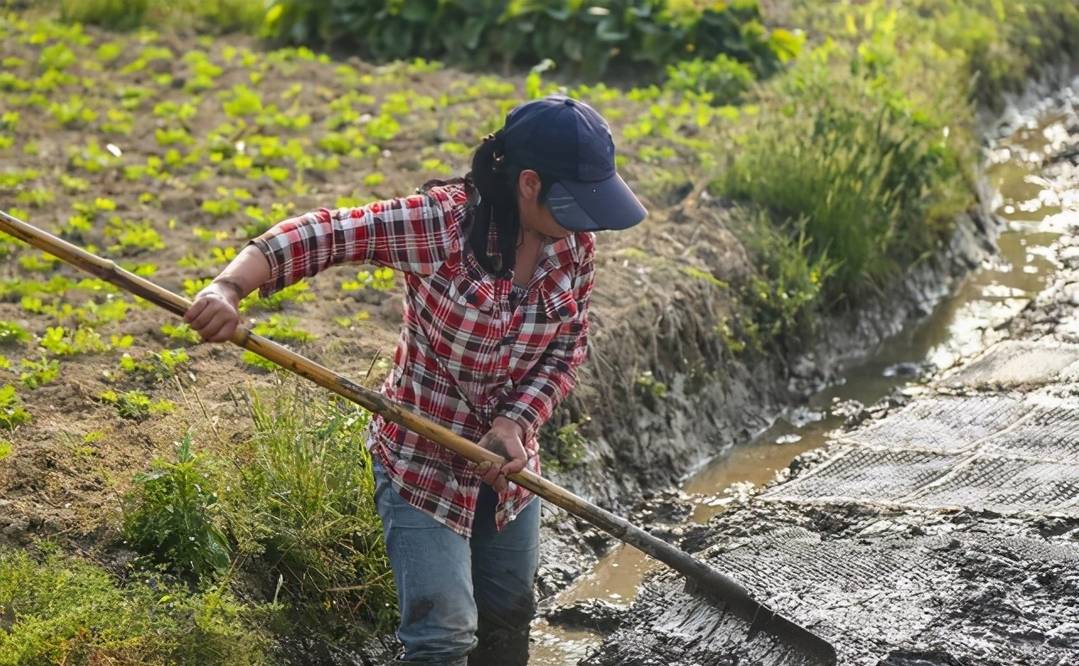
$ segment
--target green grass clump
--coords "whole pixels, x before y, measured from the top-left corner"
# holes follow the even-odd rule
[[[249,404],[255,428],[244,455],[247,460],[232,494],[226,494],[227,512],[243,549],[261,553],[256,569],[266,572],[275,583],[279,574],[284,582],[283,590],[298,612],[316,617],[311,624],[340,635],[372,627],[382,632],[391,629],[396,621],[395,592],[381,536],[381,524],[374,505],[370,458],[363,445],[363,434],[368,418],[368,413],[318,400],[307,389],[287,382],[269,393],[254,393]]]
[[[834,277],[824,288],[832,298],[855,298],[884,284],[889,278],[936,246],[951,228],[952,217],[974,199],[960,171],[961,149],[935,119],[920,111],[916,103],[893,88],[883,87],[878,77],[851,76],[848,69],[824,54],[821,60],[802,62],[792,76],[784,79],[776,95],[763,97],[764,109],[741,137],[741,146],[721,184],[726,194],[768,209],[803,237],[810,264],[826,257],[834,268]]]
[[[222,573],[229,568],[231,548],[224,534],[214,521],[218,508],[214,482],[200,457],[193,453],[191,438],[188,434],[176,445],[176,461],[155,460],[150,472],[135,477],[135,488],[125,497],[123,508],[123,529],[125,538],[132,547],[178,574],[196,579]]]
[[[777,223],[767,211],[758,209],[754,211],[742,210],[737,211],[735,225],[753,259],[755,271],[740,288],[741,311],[725,324],[726,330],[721,331],[731,350],[736,353],[747,349],[758,352],[797,350],[815,335],[821,314],[830,305],[825,300],[824,288],[836,269],[836,264],[824,253],[813,252],[809,247],[805,218]]]
[[[253,32],[261,25],[265,12],[264,0],[60,0],[60,14],[63,21],[94,24],[116,30],[132,29],[146,24],[164,27],[194,25],[203,31],[220,32],[242,31]]]
[[[123,584],[103,569],[87,561],[62,555],[49,549],[41,560],[22,550],[0,549],[0,609],[5,609],[0,628],[0,665],[45,664],[265,664],[269,638],[251,626],[260,610],[242,607],[228,592],[216,589],[195,593],[153,577],[130,580]]]

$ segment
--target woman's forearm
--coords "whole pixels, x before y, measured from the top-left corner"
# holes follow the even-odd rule
[[[253,245],[248,245],[229,263],[213,281],[213,284],[230,289],[235,297],[236,303],[271,279],[271,266],[261,251]]]

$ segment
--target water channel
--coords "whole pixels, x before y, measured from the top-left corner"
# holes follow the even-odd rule
[[[988,158],[988,179],[996,194],[995,211],[1007,224],[996,240],[1000,251],[972,273],[924,319],[913,323],[885,343],[869,359],[845,372],[842,382],[813,395],[806,406],[790,411],[753,439],[730,449],[687,480],[682,487],[694,503],[693,522],[705,522],[722,510],[739,488],[766,483],[801,453],[826,444],[830,432],[841,425],[844,417],[831,411],[834,404],[854,399],[868,406],[898,388],[910,392],[918,392],[918,375],[949,367],[1005,336],[1004,326],[1051,278],[1056,268],[1048,249],[1063,229],[1061,196],[1037,173],[1044,155],[1069,136],[1066,128],[1076,117],[1059,111],[1039,120],[1033,119],[994,146]],[[601,559],[596,567],[558,597],[559,605],[593,597],[621,605],[631,602],[644,576],[659,565],[631,547],[618,546]],[[542,666],[571,666],[601,641],[599,636],[587,631],[573,631],[552,626],[540,618],[533,627],[532,663]]]

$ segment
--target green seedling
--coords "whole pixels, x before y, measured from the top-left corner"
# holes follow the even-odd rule
[[[11,190],[17,189],[23,184],[39,177],[41,173],[33,169],[24,169],[20,170],[16,169],[2,172],[0,172],[0,189]]]
[[[118,252],[126,256],[148,251],[154,251],[164,249],[165,245],[159,233],[155,230],[150,222],[140,222],[126,221],[115,215],[107,222],[104,233],[105,237],[114,243],[108,247],[110,251]]]
[[[171,339],[190,344],[196,344],[200,342],[200,338],[198,334],[186,324],[172,325],[174,324],[163,324],[160,328],[162,333]]]
[[[83,326],[73,330],[59,326],[47,328],[39,343],[40,347],[54,356],[67,356],[108,351],[111,347],[109,343],[104,340],[98,332]],[[123,342],[125,338],[117,338],[118,342]]]
[[[261,96],[257,91],[243,85],[236,85],[227,93],[221,95],[223,101],[222,108],[229,117],[248,117],[256,115],[263,111],[263,104]]]
[[[344,328],[349,329],[353,328],[354,325],[370,320],[370,314],[365,310],[361,310],[350,316],[340,316],[334,318],[335,323]]]
[[[184,279],[182,284],[184,294],[193,299],[198,293],[212,282],[212,278],[199,278],[197,279]]]
[[[153,415],[167,414],[173,411],[174,405],[171,401],[165,400],[154,401],[144,393],[137,390],[133,390],[120,393],[110,390],[106,390],[99,395],[99,399],[105,403],[113,405],[121,418],[139,421],[145,420]]]
[[[200,241],[207,243],[223,242],[229,239],[230,237],[229,233],[224,231],[214,231],[197,226],[192,229],[193,235]]]
[[[42,253],[35,253],[37,254],[24,255],[19,258],[19,265],[25,270],[35,272],[49,272],[55,269],[60,261],[50,255]]]
[[[32,390],[52,382],[59,376],[60,366],[58,361],[43,356],[40,360],[22,359],[20,363],[21,370],[19,379],[27,388]]]
[[[249,310],[281,310],[286,303],[301,303],[310,301],[314,299],[314,295],[310,293],[310,285],[305,282],[297,282],[265,297],[260,297],[256,291],[240,302],[240,310],[245,312]]]
[[[355,279],[343,282],[341,285],[341,291],[359,291],[367,288],[371,288],[377,291],[388,291],[394,288],[395,284],[395,277],[393,269],[386,267],[379,267],[372,271],[362,270],[357,273]]]
[[[252,329],[254,333],[282,342],[306,342],[314,338],[311,333],[297,326],[298,318],[277,314],[272,314],[267,321],[260,322],[254,325]]]
[[[98,117],[98,112],[87,106],[80,96],[73,96],[66,101],[51,103],[47,111],[57,122],[66,127],[79,126],[84,126],[94,122]]]
[[[211,248],[209,255],[204,257],[197,257],[192,254],[188,254],[181,258],[176,264],[183,268],[200,269],[211,268],[224,265],[234,259],[237,253],[234,247],[229,246],[224,248],[218,247]]]
[[[61,185],[68,193],[74,194],[86,192],[90,188],[90,184],[86,179],[62,173],[59,177]]]
[[[0,428],[8,430],[12,430],[21,425],[26,423],[31,419],[30,415],[24,408],[14,386],[10,384],[6,384],[0,387]]]
[[[166,350],[152,353],[142,360],[137,360],[128,353],[123,354],[119,362],[121,370],[128,374],[136,374],[154,381],[163,381],[174,376],[179,368],[189,363],[190,358],[186,351],[182,349]]]
[[[0,345],[11,345],[20,344],[26,342],[30,339],[30,334],[24,327],[14,322],[0,320]]]
[[[186,129],[182,127],[174,127],[176,128],[161,129],[155,130],[155,138],[158,144],[162,146],[183,145],[190,145],[194,143],[194,140]]]

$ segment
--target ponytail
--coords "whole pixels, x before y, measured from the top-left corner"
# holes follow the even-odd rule
[[[516,247],[520,233],[520,224],[516,183],[518,170],[508,168],[504,150],[504,143],[501,131],[487,136],[474,153],[470,172],[466,178],[478,196],[478,201],[472,209],[468,229],[468,245],[477,261],[492,274],[501,277],[511,274],[515,264]],[[489,254],[493,227],[496,255]]]
[[[506,157],[504,140],[501,131],[486,136],[473,155],[470,172],[463,178],[450,181],[428,181],[420,191],[450,182],[464,182],[469,201],[463,227],[467,236],[467,246],[477,261],[483,268],[496,277],[507,277],[511,275],[515,265],[517,244],[520,236],[520,220],[517,199],[517,184],[520,172],[528,168],[511,164]],[[540,175],[541,181],[540,201],[544,200],[553,180]]]

